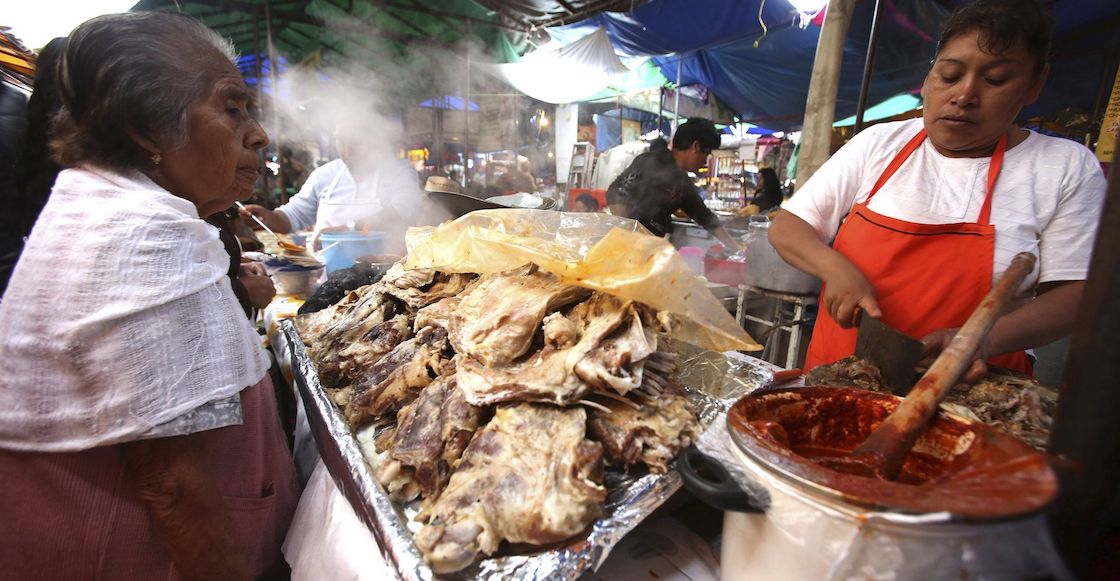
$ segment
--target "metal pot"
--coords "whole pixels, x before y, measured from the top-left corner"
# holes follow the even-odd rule
[[[891,575],[895,578],[1020,578],[1050,574],[1059,579],[1069,576],[1050,540],[1042,510],[1056,494],[1056,481],[1040,454],[1016,439],[984,425],[940,412],[916,445],[903,472],[911,482],[888,482],[833,472],[790,450],[817,456],[850,451],[896,407],[901,398],[857,389],[813,387],[759,392],[743,397],[728,414],[729,447],[736,467],[760,486],[748,494],[728,473],[724,466],[693,448],[686,451],[678,462],[685,486],[702,500],[725,511],[722,565],[725,579],[823,579]]]
[[[783,260],[768,240],[769,221],[751,221],[748,236],[750,241],[746,251],[747,268],[744,283],[750,286],[784,293],[805,295],[818,294],[822,288],[820,279],[800,271]]]

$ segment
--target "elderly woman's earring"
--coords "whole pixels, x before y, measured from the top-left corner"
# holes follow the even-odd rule
[[[154,165],[158,166],[162,160],[162,156],[158,153],[156,153],[151,156],[151,160],[153,164]]]

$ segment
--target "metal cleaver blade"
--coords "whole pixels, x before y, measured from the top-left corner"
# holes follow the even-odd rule
[[[917,376],[915,369],[921,357],[922,343],[915,339],[888,326],[879,320],[864,314],[860,318],[855,355],[871,362],[880,369],[884,384],[896,395],[905,396],[913,386]]]

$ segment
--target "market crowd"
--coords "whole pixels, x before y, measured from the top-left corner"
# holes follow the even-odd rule
[[[164,13],[131,13],[94,18],[43,50],[26,120],[5,124],[3,153],[20,175],[5,175],[0,354],[0,503],[5,515],[0,554],[7,578],[212,579],[285,578],[287,571],[280,551],[300,490],[268,370],[271,363],[246,313],[267,303],[274,291],[264,273],[240,264],[226,213],[257,182],[258,153],[270,140],[255,117],[254,96],[240,76],[229,42],[190,17]],[[1039,266],[1018,292],[1016,308],[997,322],[974,371],[982,373],[985,360],[1029,373],[1029,349],[1069,334],[1084,284],[1106,181],[1087,148],[1014,126],[1021,109],[1036,99],[1047,77],[1051,22],[1035,0],[978,0],[949,18],[923,88],[923,117],[872,126],[843,147],[782,207],[769,238],[788,263],[824,280],[821,311],[805,366],[831,362],[853,353],[857,313],[880,318],[938,351],[962,323],[1017,252],[1037,254]],[[671,212],[681,207],[722,240],[733,241],[686,179],[720,143],[712,124],[698,119],[636,160],[608,190],[607,207],[642,221],[655,234],[664,234]],[[281,233],[333,221],[322,206],[352,193],[369,170],[345,157],[311,172],[305,191],[278,210],[248,209]],[[418,189],[415,173],[404,165],[378,171],[387,193],[377,210],[396,223],[415,220],[420,210],[408,197]],[[759,198],[768,209],[782,203],[775,176],[767,176]],[[27,125],[19,147],[8,140],[18,122]],[[592,211],[600,205],[590,196],[580,206]]]

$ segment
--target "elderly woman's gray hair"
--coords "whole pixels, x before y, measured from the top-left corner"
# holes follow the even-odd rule
[[[143,169],[151,166],[150,153],[138,144],[136,138],[145,138],[167,152],[182,146],[190,139],[188,113],[191,105],[205,97],[219,73],[236,66],[232,47],[229,42],[193,18],[173,13],[148,12],[107,15],[88,20],[73,31],[59,65],[59,90],[63,106],[55,123],[52,148],[58,161],[65,167],[88,163],[116,170]]]

